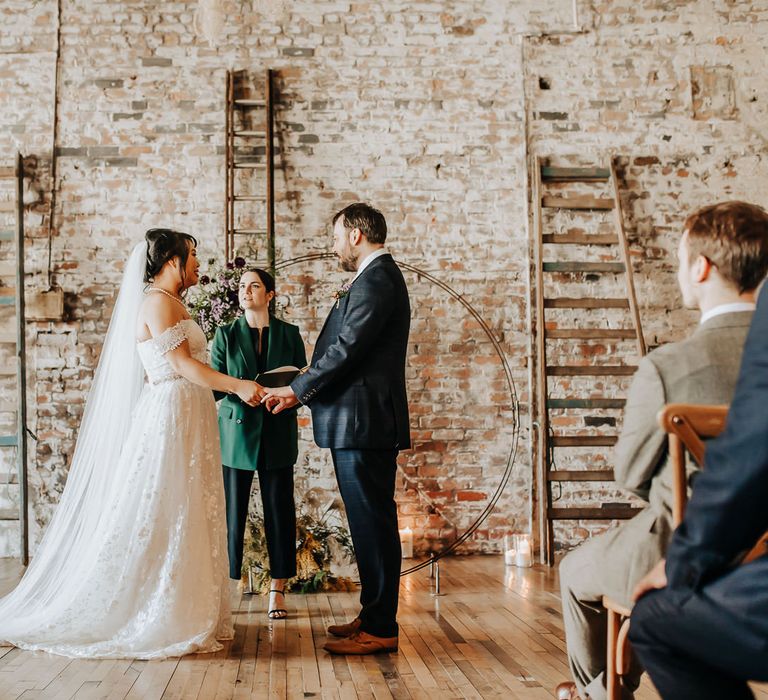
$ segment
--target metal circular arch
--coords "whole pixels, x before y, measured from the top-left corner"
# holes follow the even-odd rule
[[[401,572],[401,577],[415,572],[428,566],[454,551],[475,532],[491,513],[502,494],[509,480],[516,456],[519,439],[519,409],[513,376],[502,347],[489,326],[478,312],[466,299],[447,284],[427,272],[407,263],[396,261],[398,266],[423,278],[440,288],[461,304],[478,323],[489,338],[498,356],[505,374],[510,395],[514,421],[514,431],[505,470],[497,488],[487,506],[467,529],[442,552],[434,554],[427,559]],[[275,269],[279,270],[305,262],[336,258],[333,253],[315,253],[276,262]]]

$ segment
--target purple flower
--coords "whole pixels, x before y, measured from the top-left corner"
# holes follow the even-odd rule
[[[207,275],[204,275],[200,277],[199,282],[201,285],[205,285],[209,284],[211,280],[210,279]]]
[[[234,266],[237,268],[241,268],[245,267],[247,261],[243,258],[238,256],[234,260]]]
[[[227,262],[226,265],[226,269],[231,270],[235,269],[234,268],[234,263],[232,262]]]

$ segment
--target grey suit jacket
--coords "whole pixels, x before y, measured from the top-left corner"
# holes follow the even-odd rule
[[[648,501],[656,513],[671,517],[672,504],[671,473],[667,452],[667,436],[657,423],[657,415],[666,403],[729,404],[732,398],[738,377],[741,355],[753,314],[748,311],[718,315],[700,325],[688,339],[657,348],[641,360],[629,391],[624,416],[623,428],[615,452],[614,474],[617,484]]]
[[[700,325],[688,339],[660,347],[643,358],[633,379],[628,395],[622,432],[616,445],[614,467],[616,483],[649,502],[649,506],[627,522],[587,541],[572,554],[581,557],[587,569],[600,570],[602,592],[628,605],[632,588],[665,554],[672,532],[672,506],[671,469],[667,452],[667,436],[657,424],[657,412],[668,403],[729,404],[735,390],[742,352],[753,312],[737,312],[717,316]]]

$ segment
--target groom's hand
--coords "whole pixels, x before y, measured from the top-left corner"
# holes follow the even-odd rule
[[[266,395],[262,398],[262,402],[269,411],[274,414],[278,414],[284,410],[289,409],[299,404],[299,402],[290,386],[268,389]]]

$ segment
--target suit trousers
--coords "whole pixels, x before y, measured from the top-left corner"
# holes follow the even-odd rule
[[[564,557],[559,567],[563,617],[570,671],[582,697],[588,696],[593,700],[606,700],[607,694],[606,659],[607,613],[602,604],[603,595],[629,606],[632,589],[663,555],[669,535],[667,520],[650,507],[630,520],[600,535],[592,537]],[[631,700],[641,680],[642,670],[634,656],[621,688],[623,700]]]
[[[397,615],[401,561],[401,548],[398,528],[396,503],[394,499],[397,450],[361,449],[346,449],[332,448],[331,452],[340,491],[345,507],[356,558],[361,585],[360,606],[361,631],[380,637],[394,637],[398,635]]]
[[[269,560],[271,578],[290,578],[296,575],[296,520],[294,498],[293,467],[268,470],[261,463],[257,470],[264,516],[264,524]],[[223,470],[226,504],[227,533],[230,568],[230,579],[241,579],[245,527],[248,516],[248,508],[254,471],[232,468],[224,465]]]
[[[750,619],[750,597],[742,595],[756,585],[764,585],[761,580],[749,582],[750,569],[750,564],[736,569],[698,591],[683,591],[667,588],[651,592],[639,600],[633,609],[629,635],[632,646],[664,700],[739,700],[755,697],[747,685],[747,680],[768,681],[768,642],[764,630],[758,629]]]

